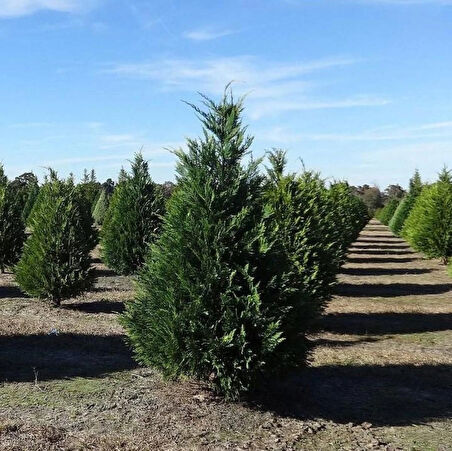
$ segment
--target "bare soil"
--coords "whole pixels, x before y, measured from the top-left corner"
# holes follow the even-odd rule
[[[96,288],[85,296],[67,301],[58,309],[20,293],[11,274],[0,275],[0,450],[86,450],[216,449],[391,450],[452,450],[452,280],[439,262],[425,259],[378,222],[372,220],[351,248],[348,261],[342,269],[336,295],[310,337],[316,345],[309,368],[261,387],[256,394],[240,403],[227,403],[216,397],[204,386],[193,381],[164,381],[155,371],[137,367],[124,340],[123,331],[117,320],[125,302],[133,298],[133,280],[109,272],[96,257],[94,261],[98,274]]]

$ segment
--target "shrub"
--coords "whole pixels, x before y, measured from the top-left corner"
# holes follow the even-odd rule
[[[414,206],[407,219],[402,230],[402,235],[415,249],[424,253],[427,257],[434,258],[441,258],[443,263],[447,263],[448,259],[452,254],[452,177],[451,172],[444,169],[441,173],[437,182],[432,185],[424,187],[417,199]]]
[[[379,212],[377,219],[382,223],[385,225],[388,225],[396,210],[399,204],[399,200],[397,199],[391,199]]]
[[[0,164],[0,271],[3,273],[5,269],[16,264],[20,256],[25,238],[25,226],[22,217],[22,211],[23,207],[21,193],[13,184],[9,182],[3,172],[3,168]]]
[[[111,199],[110,205],[104,220],[101,236],[102,255],[105,262],[109,267],[122,274],[130,274],[136,272],[143,264],[150,245],[159,235],[164,209],[164,199],[160,187],[153,182],[149,174],[148,164],[143,158],[141,154],[137,154],[132,164],[132,173],[118,184]]]
[[[40,190],[39,200],[30,219],[30,226],[32,230],[32,235],[25,244],[23,255],[15,269],[17,281],[22,289],[30,295],[51,300],[57,306],[63,299],[75,296],[89,288],[93,280],[93,274],[90,264],[90,253],[96,242],[96,236],[92,224],[91,212],[87,201],[75,187],[71,180],[66,181],[57,179],[56,173],[52,171],[51,176]]]

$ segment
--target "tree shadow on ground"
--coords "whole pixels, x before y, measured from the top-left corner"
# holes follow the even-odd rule
[[[407,296],[426,295],[447,293],[452,290],[452,283],[442,284],[420,284],[400,283],[378,284],[357,284],[341,283],[336,288],[336,294],[341,296],[358,297],[388,297]]]
[[[384,236],[385,239],[381,239],[375,238],[375,235],[370,235],[368,236],[360,236],[355,242],[355,243],[366,244],[381,244],[379,243],[386,244],[403,244],[408,245],[408,244],[405,240],[395,237],[388,236]]]
[[[299,419],[324,418],[340,423],[352,422],[356,423],[369,422],[375,425],[405,425],[425,422],[431,420],[449,418],[452,413],[452,365],[387,365],[383,366],[373,365],[325,365],[304,369],[282,380],[276,380],[261,386],[258,392],[253,394],[251,401],[256,408],[270,410],[284,416]]]
[[[365,257],[347,257],[347,263],[366,263],[370,264],[375,263],[407,263],[417,261],[422,259],[419,257],[403,257],[399,258],[391,257],[382,257],[378,258],[372,257],[367,258]]]
[[[385,249],[394,250],[401,249],[399,250],[409,249],[409,245],[404,243],[399,243],[401,244],[395,243],[391,244],[383,243],[385,244],[375,243],[356,243],[351,246],[354,249]]]
[[[4,336],[0,336],[0,382],[31,382],[35,380],[35,370],[39,381],[70,378],[78,376],[89,377],[97,377],[110,372],[125,370],[136,367],[129,350],[125,344],[122,336],[118,335],[104,336],[77,334]]]
[[[63,305],[62,308],[69,310],[73,310],[88,313],[108,313],[106,314],[120,313],[124,312],[125,306],[123,302],[107,301],[95,301],[93,302],[76,302],[68,304]]]
[[[388,249],[355,249],[354,247],[347,251],[351,254],[355,254],[378,255],[405,255],[414,254],[416,253],[410,250]]]
[[[323,315],[316,325],[317,329],[340,334],[373,335],[402,334],[443,331],[452,329],[452,313],[431,313],[427,314],[419,313],[388,313],[331,313]]]
[[[118,275],[115,271],[108,269],[100,269],[96,268],[94,272],[94,274],[96,278],[105,277],[114,277]]]
[[[413,275],[426,274],[434,271],[431,269],[405,268],[378,267],[376,268],[347,268],[343,267],[341,270],[341,274],[353,275],[360,276],[367,276],[390,275]]]
[[[13,286],[0,286],[0,299],[9,298],[27,298],[29,297],[18,288],[19,287]]]
[[[357,345],[361,343],[372,343],[380,341],[383,338],[375,337],[369,337],[365,336],[367,337],[362,337],[357,339],[351,340],[338,340],[322,338],[316,338],[310,340],[311,344],[315,346],[338,347],[346,347],[353,346]]]

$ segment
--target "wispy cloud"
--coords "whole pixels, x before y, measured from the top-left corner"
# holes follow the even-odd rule
[[[172,167],[174,164],[175,158],[171,152],[167,149],[180,148],[184,148],[186,143],[177,141],[173,142],[155,143],[149,142],[145,142],[141,147],[141,153],[147,158],[151,159],[151,166],[156,167]],[[54,166],[58,167],[72,164],[102,162],[116,162],[120,161],[127,162],[133,157],[133,153],[129,152],[114,153],[110,153],[107,155],[97,154],[99,155],[83,155],[78,157],[74,157],[58,159],[54,159],[41,164],[41,166]],[[159,157],[162,156],[170,157],[167,161],[153,161],[153,157]],[[138,147],[137,151],[140,150]]]
[[[253,119],[258,119],[274,112],[288,112],[308,110],[333,109],[360,107],[368,107],[383,106],[391,103],[389,99],[372,96],[355,96],[339,100],[322,100],[314,101],[306,99],[302,99],[290,101],[272,101],[262,102],[255,106],[250,114]]]
[[[219,30],[209,29],[200,29],[188,31],[183,34],[183,37],[190,40],[199,41],[207,41],[212,40],[231,35],[236,33],[236,31],[227,29],[225,30]]]
[[[355,133],[294,133],[289,130],[282,127],[276,127],[266,130],[262,130],[259,134],[262,138],[274,143],[284,144],[288,144],[306,141],[345,142],[367,142],[392,141],[415,140],[452,137],[452,121],[447,121],[443,122],[429,123],[406,127],[387,126]]]
[[[80,12],[91,8],[97,4],[98,0],[2,0],[0,3],[0,17],[16,17],[29,15],[41,10],[47,10],[59,12],[71,13]]]
[[[303,62],[280,63],[269,61],[263,61],[251,56],[238,56],[226,58],[214,58],[200,61],[176,59],[168,59],[160,61],[140,63],[118,64],[108,67],[105,71],[119,76],[154,81],[164,90],[176,90],[190,92],[199,91],[216,95],[222,92],[227,83],[234,81],[234,91],[238,94],[247,94],[250,118],[257,119],[266,115],[292,111],[328,108],[346,108],[368,106],[380,106],[389,103],[388,99],[375,96],[362,94],[339,99],[312,98],[310,94],[316,82],[306,81],[304,77],[314,72],[337,69],[363,61],[352,57],[332,57]]]

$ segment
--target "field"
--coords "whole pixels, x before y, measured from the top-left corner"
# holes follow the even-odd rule
[[[377,221],[371,221],[350,250],[348,262],[344,265],[335,296],[311,337],[317,345],[309,368],[282,381],[275,381],[242,403],[227,403],[193,381],[165,381],[154,371],[137,367],[123,339],[123,331],[116,318],[126,300],[133,299],[133,284],[130,278],[117,276],[105,268],[98,258],[94,259],[98,277],[95,290],[83,297],[67,301],[58,309],[23,295],[15,285],[11,274],[0,275],[0,449],[241,449],[382,449],[447,450],[452,442],[452,282],[443,266],[436,261],[424,259]]]

